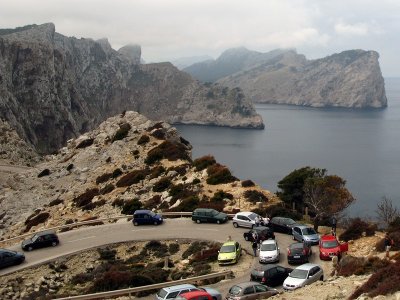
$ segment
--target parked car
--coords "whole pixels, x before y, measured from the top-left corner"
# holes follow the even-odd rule
[[[197,291],[198,289],[197,287],[191,284],[181,284],[179,285],[172,286],[168,287],[165,287],[159,290],[155,296],[156,299],[159,300],[173,299],[177,297],[181,294],[182,294],[193,291]]]
[[[289,245],[287,256],[289,265],[290,264],[298,263],[303,264],[307,262],[309,262],[309,258],[312,254],[311,244],[304,242],[302,243],[293,243]]]
[[[241,227],[247,227],[251,228],[255,227],[255,221],[256,217],[258,217],[261,223],[262,218],[257,214],[253,212],[238,212],[240,213],[236,213],[232,220],[234,228]]]
[[[230,288],[227,295],[225,299],[228,300],[242,300],[265,299],[275,295],[279,293],[277,290],[261,284],[256,282],[245,282],[234,285]]]
[[[255,268],[251,272],[251,276],[250,274],[251,281],[255,281],[260,282],[265,285],[274,287],[281,285],[287,277],[289,273],[294,269],[290,268],[286,268],[279,265],[273,264],[268,265],[260,265]]]
[[[259,257],[259,262],[262,263],[279,262],[280,256],[280,249],[278,245],[276,240],[264,240],[260,246]]]
[[[280,232],[290,234],[292,234],[292,227],[297,224],[294,220],[290,218],[280,217],[274,217],[270,220],[269,224],[270,228],[271,226],[274,232]]]
[[[221,265],[229,264],[233,264],[237,262],[241,255],[241,247],[239,243],[235,241],[229,241],[224,243],[221,247],[219,251],[218,258],[218,263]]]
[[[25,259],[25,257],[23,253],[20,253],[15,251],[4,249],[0,249],[0,269],[3,268],[10,266],[21,264]]]
[[[210,294],[213,300],[222,300],[222,294],[217,290],[213,288],[209,287],[198,287],[199,290],[204,291]]]
[[[319,242],[320,237],[316,231],[311,227],[304,225],[296,225],[292,227],[292,230],[293,240],[296,240],[300,242],[304,242],[302,241],[308,242],[316,246]]]
[[[343,253],[348,251],[348,243],[339,243],[339,242],[335,236],[331,235],[325,235],[320,238],[319,247],[319,256],[321,260],[330,260],[333,256],[337,256],[340,259]]]
[[[163,220],[162,216],[153,212],[149,210],[136,210],[133,215],[132,223],[136,226],[140,225],[144,225],[151,224],[157,225],[162,224]]]
[[[193,211],[192,216],[192,220],[196,222],[197,223],[207,222],[208,223],[215,223],[220,224],[225,222],[229,219],[228,218],[227,214],[218,211],[214,209],[206,208],[198,208]]]
[[[253,242],[254,240],[254,235],[256,235],[258,241],[263,241],[269,239],[275,239],[275,236],[271,228],[263,226],[259,226],[251,229],[250,231],[243,233],[243,236],[246,241],[250,241]]]
[[[323,269],[319,265],[315,264],[308,263],[297,267],[291,272],[284,282],[283,285],[284,290],[293,290],[310,284],[319,280],[323,281],[324,277]]]
[[[55,231],[45,231],[34,234],[31,238],[30,238],[22,242],[21,246],[24,251],[31,251],[35,249],[52,246],[57,246],[59,243],[59,239]]]
[[[174,299],[179,300],[213,300],[213,298],[208,292],[200,290],[194,290],[196,291],[185,292],[187,293],[182,293]]]

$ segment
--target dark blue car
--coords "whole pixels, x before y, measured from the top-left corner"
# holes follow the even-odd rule
[[[0,249],[0,269],[6,267],[16,265],[22,263],[25,259],[25,258],[24,254],[15,251],[3,249]]]
[[[135,226],[142,225],[152,224],[157,225],[161,224],[163,221],[162,216],[153,212],[149,210],[136,210],[133,215],[133,219],[132,221]]]

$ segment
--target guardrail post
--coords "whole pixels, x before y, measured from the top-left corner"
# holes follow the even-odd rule
[[[169,256],[165,256],[164,261],[164,269],[168,269]]]

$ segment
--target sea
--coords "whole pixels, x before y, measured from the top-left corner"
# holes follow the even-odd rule
[[[213,155],[218,162],[229,167],[233,174],[241,180],[250,179],[271,192],[277,192],[277,183],[295,169],[307,166],[326,169],[328,174],[337,175],[346,180],[346,186],[357,200],[345,212],[350,217],[361,217],[375,219],[377,206],[383,197],[389,198],[400,210],[400,78],[385,78],[385,85],[388,102],[388,107],[384,109],[366,109],[310,108],[282,105],[256,104],[256,110],[264,118],[265,130],[243,129],[235,129],[224,127],[185,125],[176,125],[182,136],[193,145],[192,153],[194,158],[209,154]]]

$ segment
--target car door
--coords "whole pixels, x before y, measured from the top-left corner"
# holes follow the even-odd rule
[[[8,252],[4,252],[0,255],[2,255],[2,259],[1,257],[0,261],[2,261],[2,267],[5,267],[13,265],[16,258],[12,253]]]
[[[280,266],[277,266],[276,268],[277,274],[276,279],[277,277],[277,284],[275,285],[279,285],[282,284],[285,279],[287,278],[287,274],[286,269]]]
[[[281,223],[281,218],[277,217],[274,220],[273,227],[274,231],[282,232]]]
[[[260,299],[264,298],[268,298],[274,294],[273,292],[269,290],[266,286],[259,284],[258,284],[254,286],[255,290],[255,299],[260,298]]]
[[[293,240],[294,239],[301,242],[303,238],[302,237],[301,231],[300,228],[296,227],[293,227],[292,232],[293,236]]]
[[[248,300],[257,299],[257,295],[255,293],[254,286],[253,285],[246,287],[243,291],[243,297],[242,295],[241,300],[245,300],[244,299]]]
[[[276,268],[270,268],[268,274],[268,284],[272,286],[275,286],[279,284],[279,282],[278,273]]]

